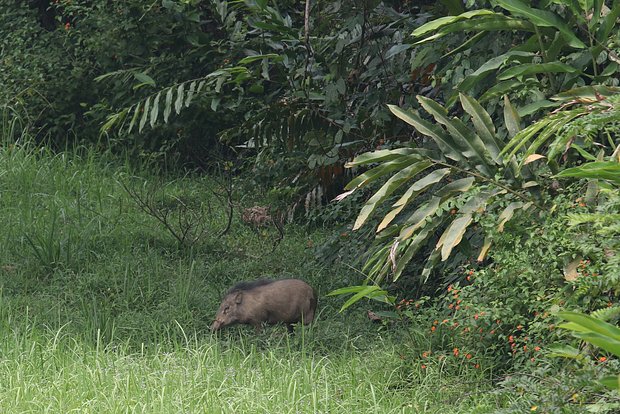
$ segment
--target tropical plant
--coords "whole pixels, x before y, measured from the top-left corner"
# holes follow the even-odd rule
[[[601,348],[617,357],[620,357],[620,328],[603,320],[599,317],[591,316],[576,312],[563,312],[559,312],[558,316],[569,322],[558,325],[562,328],[572,331],[573,336]],[[569,346],[555,347],[555,356],[561,356],[575,358],[581,357],[579,350]],[[620,375],[611,375],[600,379],[600,383],[609,388],[620,390]],[[615,307],[610,309],[605,309],[603,313],[618,315],[619,308]],[[599,314],[604,315],[600,311]]]
[[[511,139],[501,153],[510,157],[525,149],[520,166],[539,159],[546,159],[551,170],[557,174],[560,170],[559,162],[561,156],[565,161],[572,155],[571,159],[595,161],[606,155],[613,159],[618,157],[620,147],[617,138],[617,133],[620,123],[620,97],[618,88],[610,88],[599,85],[579,88],[560,94],[553,98],[562,103],[562,107],[522,130]],[[568,169],[561,172],[561,176],[574,176],[577,170]],[[603,175],[602,164],[595,164],[591,172],[596,169]],[[613,171],[613,165],[608,172]]]
[[[416,111],[407,111],[390,104],[389,109],[398,117],[414,127],[417,131],[431,139],[421,147],[410,146],[391,150],[383,150],[362,154],[349,163],[348,167],[373,166],[358,176],[345,187],[348,191],[339,196],[339,201],[357,190],[392,175],[362,207],[353,228],[358,229],[367,222],[379,207],[389,202],[392,206],[376,228],[378,244],[363,269],[375,283],[380,283],[389,273],[394,281],[401,276],[412,259],[426,244],[434,244],[419,277],[420,282],[427,281],[433,267],[439,260],[446,261],[456,246],[477,232],[471,228],[485,210],[503,209],[498,215],[497,229],[501,232],[507,222],[516,212],[536,205],[537,201],[527,188],[538,184],[532,180],[525,182],[516,173],[513,161],[505,162],[500,156],[504,144],[498,137],[490,116],[474,98],[460,94],[461,107],[470,118],[473,128],[457,118],[449,117],[446,109],[431,99],[418,96],[419,104],[435,119],[437,125],[427,121]],[[511,103],[505,99],[505,121],[515,129],[519,126]],[[477,260],[483,260],[491,244],[491,240],[487,238],[481,248]],[[396,201],[390,198],[404,185],[406,189]]]
[[[479,67],[464,76],[457,86],[459,92],[476,95],[481,94],[479,100],[483,102],[510,92],[519,92],[529,95],[529,105],[521,110],[521,115],[532,113],[541,108],[555,105],[544,98],[571,88],[594,83],[617,85],[620,59],[618,57],[620,41],[616,24],[620,11],[618,0],[607,2],[600,0],[577,1],[555,0],[544,1],[535,7],[531,1],[513,0],[493,0],[494,9],[480,9],[432,20],[412,31],[418,45],[454,34],[475,33],[443,57],[452,59],[455,54],[474,47],[492,32],[502,31],[519,33],[509,49],[489,59]],[[449,102],[454,103],[457,99],[456,93]]]

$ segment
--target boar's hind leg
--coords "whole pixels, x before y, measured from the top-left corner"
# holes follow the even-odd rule
[[[287,324],[287,329],[289,334],[293,334],[294,330],[294,328],[292,324]]]

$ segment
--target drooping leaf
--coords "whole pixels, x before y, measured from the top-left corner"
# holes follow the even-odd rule
[[[516,77],[534,74],[545,73],[579,73],[578,69],[572,66],[559,62],[550,62],[548,63],[539,63],[535,64],[531,63],[518,65],[510,68],[502,72],[498,75],[498,80],[507,80]]]
[[[392,113],[402,120],[415,127],[419,132],[432,138],[443,152],[445,156],[456,161],[462,161],[463,157],[453,139],[440,128],[433,124],[424,120],[416,113],[412,111],[405,111],[394,105],[388,105],[388,107]]]
[[[379,225],[376,231],[380,231],[388,226],[393,220],[403,209],[403,208],[419,194],[431,186],[442,180],[446,176],[450,173],[450,168],[445,168],[433,171],[424,177],[412,184],[398,201],[393,205],[394,209],[387,214]]]
[[[360,188],[377,179],[393,172],[399,171],[404,168],[418,161],[418,157],[404,156],[397,157],[398,158],[385,162],[374,168],[361,174],[353,179],[345,186],[345,190]]]
[[[135,79],[139,81],[140,83],[139,85],[135,86],[134,85],[134,89],[137,89],[137,87],[145,85],[154,86],[156,85],[155,80],[146,74],[147,73],[141,72],[134,72],[133,74]]]
[[[137,120],[140,113],[141,103],[142,102],[138,102],[133,108],[133,114],[127,132],[130,134]],[[131,107],[130,110],[131,112]]]
[[[175,102],[175,110],[178,116],[182,108],[184,99],[184,84],[182,83],[178,86],[177,91],[177,98]]]
[[[185,101],[185,107],[189,107],[196,89],[196,81],[192,81],[190,84],[190,85]]]
[[[595,179],[609,180],[616,185],[620,186],[620,163],[616,162],[611,162],[599,161],[597,162],[592,162],[584,164],[580,166],[566,169],[557,174],[558,177],[571,177]]]
[[[486,236],[483,245],[480,250],[479,254],[476,260],[479,262],[485,261],[484,260],[492,244],[492,238],[488,236]]]
[[[272,53],[270,54],[264,54],[248,56],[242,59],[238,62],[239,65],[243,65],[251,63],[259,60],[268,59],[272,59],[277,61],[282,60],[281,56],[277,54]]]
[[[141,119],[139,125],[139,132],[143,132],[142,131],[148,119],[150,106],[151,97],[148,97],[145,102]]]
[[[558,312],[558,316],[585,328],[590,332],[597,333],[620,342],[620,328],[617,327],[611,324],[584,314],[573,312],[564,311],[562,312]]]
[[[477,16],[492,15],[497,15],[492,11],[482,9],[484,10],[477,10],[466,12],[456,16],[450,16],[442,17],[426,23],[416,29],[412,32],[412,36],[419,37],[437,30],[444,26],[445,26],[464,19],[470,19]]]
[[[173,88],[168,88],[166,95],[165,101],[164,114],[163,112],[164,122],[167,123],[168,121],[170,113],[171,115],[172,106]]]
[[[550,11],[532,8],[520,0],[497,0],[498,5],[516,15],[522,16],[538,26],[556,28],[567,40],[569,45],[575,48],[586,48],[586,45],[578,38],[570,27],[558,16]]]
[[[452,250],[460,243],[467,228],[472,222],[473,218],[471,214],[466,214],[452,221],[440,238],[440,239],[436,246],[436,249],[441,248],[441,260],[444,261],[448,259]]]
[[[515,210],[525,207],[523,202],[512,202],[504,209],[498,218],[499,220],[498,226],[497,228],[498,232],[503,232],[505,223],[513,217]]]
[[[434,117],[436,121],[444,125],[452,137],[456,145],[456,149],[460,150],[464,156],[481,164],[488,169],[490,167],[489,156],[483,141],[474,133],[470,130],[457,118],[449,118],[447,111],[443,107],[432,100],[418,95],[418,100],[423,107],[428,112]]]
[[[398,158],[404,155],[413,155],[416,151],[415,149],[411,148],[404,147],[404,148],[380,150],[364,153],[358,156],[352,161],[347,163],[344,167],[348,168],[375,163],[382,162]]]
[[[393,279],[396,281],[402,274],[402,273],[413,257],[420,249],[434,231],[440,226],[443,221],[442,217],[436,217],[425,225],[421,231],[417,233],[415,237],[402,243],[404,247],[401,251],[401,255],[396,258],[396,266],[393,271],[394,273]]]
[[[521,120],[517,112],[510,101],[507,95],[504,95],[504,119],[510,138],[514,138],[521,129],[520,124]]]
[[[459,92],[460,99],[463,109],[472,117],[472,121],[479,136],[482,140],[493,160],[497,163],[501,163],[500,150],[500,144],[496,136],[496,132],[491,118],[481,105],[473,98]]]
[[[153,101],[152,108],[150,114],[150,126],[152,129],[157,121],[157,119],[159,112],[159,103],[161,92],[159,92],[155,97]]]
[[[432,165],[432,162],[428,160],[423,160],[402,169],[388,180],[364,205],[359,213],[352,230],[359,229],[371,215],[380,203],[381,203],[405,182],[409,180],[420,172],[428,168]]]
[[[534,57],[536,53],[519,51],[511,51],[490,59],[475,71],[464,78],[456,87],[462,92],[467,92],[489,74],[495,71],[504,65],[509,60],[514,57]]]

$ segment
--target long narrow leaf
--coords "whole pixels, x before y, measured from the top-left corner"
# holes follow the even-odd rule
[[[401,156],[400,157],[383,163],[372,169],[361,174],[352,180],[345,186],[345,190],[350,190],[360,188],[377,179],[393,172],[402,170],[404,168],[418,161],[419,157]]]
[[[414,149],[404,147],[406,148],[391,149],[381,150],[364,153],[358,156],[352,161],[347,163],[344,167],[349,168],[364,165],[372,163],[377,163],[394,159],[404,155],[412,155],[417,151]]]
[[[440,238],[440,240],[436,246],[436,250],[441,247],[441,260],[444,261],[448,259],[452,250],[460,243],[465,232],[469,225],[473,222],[473,218],[471,214],[466,214],[454,220],[445,231]]]
[[[424,120],[416,113],[411,111],[407,112],[394,105],[388,105],[388,107],[393,114],[416,128],[419,132],[432,138],[445,155],[445,156],[454,160],[455,161],[461,161],[464,159],[455,143],[453,139],[440,128]]]
[[[572,74],[580,72],[577,68],[568,65],[561,62],[551,62],[547,63],[541,63],[535,64],[531,63],[518,65],[510,68],[502,72],[498,75],[498,80],[505,80],[520,76],[543,73],[570,73]]]
[[[393,220],[404,208],[407,204],[414,200],[416,196],[441,180],[450,173],[450,169],[448,168],[441,169],[435,170],[411,185],[399,200],[393,205],[394,209],[387,214],[379,225],[376,231],[380,231],[388,226]]]
[[[143,132],[142,131],[148,119],[149,115],[150,103],[151,99],[152,98],[148,97],[145,102],[141,119],[139,125],[139,132]]]
[[[496,13],[492,11],[482,9],[484,10],[477,10],[466,12],[456,16],[448,16],[439,18],[426,23],[413,31],[412,36],[419,37],[431,32],[434,32],[442,27],[464,19],[470,19],[477,16],[490,15],[496,15]]]
[[[487,150],[496,164],[501,163],[500,150],[500,143],[496,136],[495,128],[491,118],[481,105],[473,98],[461,93],[459,93],[461,104],[464,110],[472,117],[472,121],[479,136],[485,144]]]
[[[577,48],[586,48],[586,45],[576,36],[571,28],[557,15],[549,11],[532,8],[519,0],[497,0],[498,5],[516,15],[518,15],[526,18],[537,26],[557,28],[567,40],[570,46]]]
[[[432,165],[432,161],[424,160],[426,161],[421,161],[402,169],[392,177],[366,202],[359,213],[352,230],[358,230],[367,220],[375,210],[380,203],[381,203],[405,182],[409,180],[420,172],[428,168]]]
[[[475,133],[470,130],[457,118],[449,118],[446,109],[431,99],[418,95],[417,99],[426,111],[434,117],[436,121],[444,125],[453,138],[456,145],[455,149],[460,150],[464,156],[483,165],[487,169],[486,173],[491,174],[489,156],[483,141]]]

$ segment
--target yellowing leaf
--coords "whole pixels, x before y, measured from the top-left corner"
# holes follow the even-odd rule
[[[547,158],[543,155],[539,154],[532,154],[528,156],[527,156],[524,161],[523,164],[525,165],[540,159]]]
[[[477,262],[482,262],[485,258],[490,248],[492,243],[492,239],[490,237],[486,237],[483,245],[477,258]]]
[[[453,221],[441,237],[436,247],[437,249],[441,246],[441,251],[442,261],[446,261],[454,247],[460,243],[467,228],[472,222],[473,218],[471,214],[467,214]]]
[[[572,261],[568,263],[564,266],[564,277],[566,281],[571,282],[576,280],[579,276],[579,274],[577,270],[579,264],[581,260],[581,257],[577,257]]]

